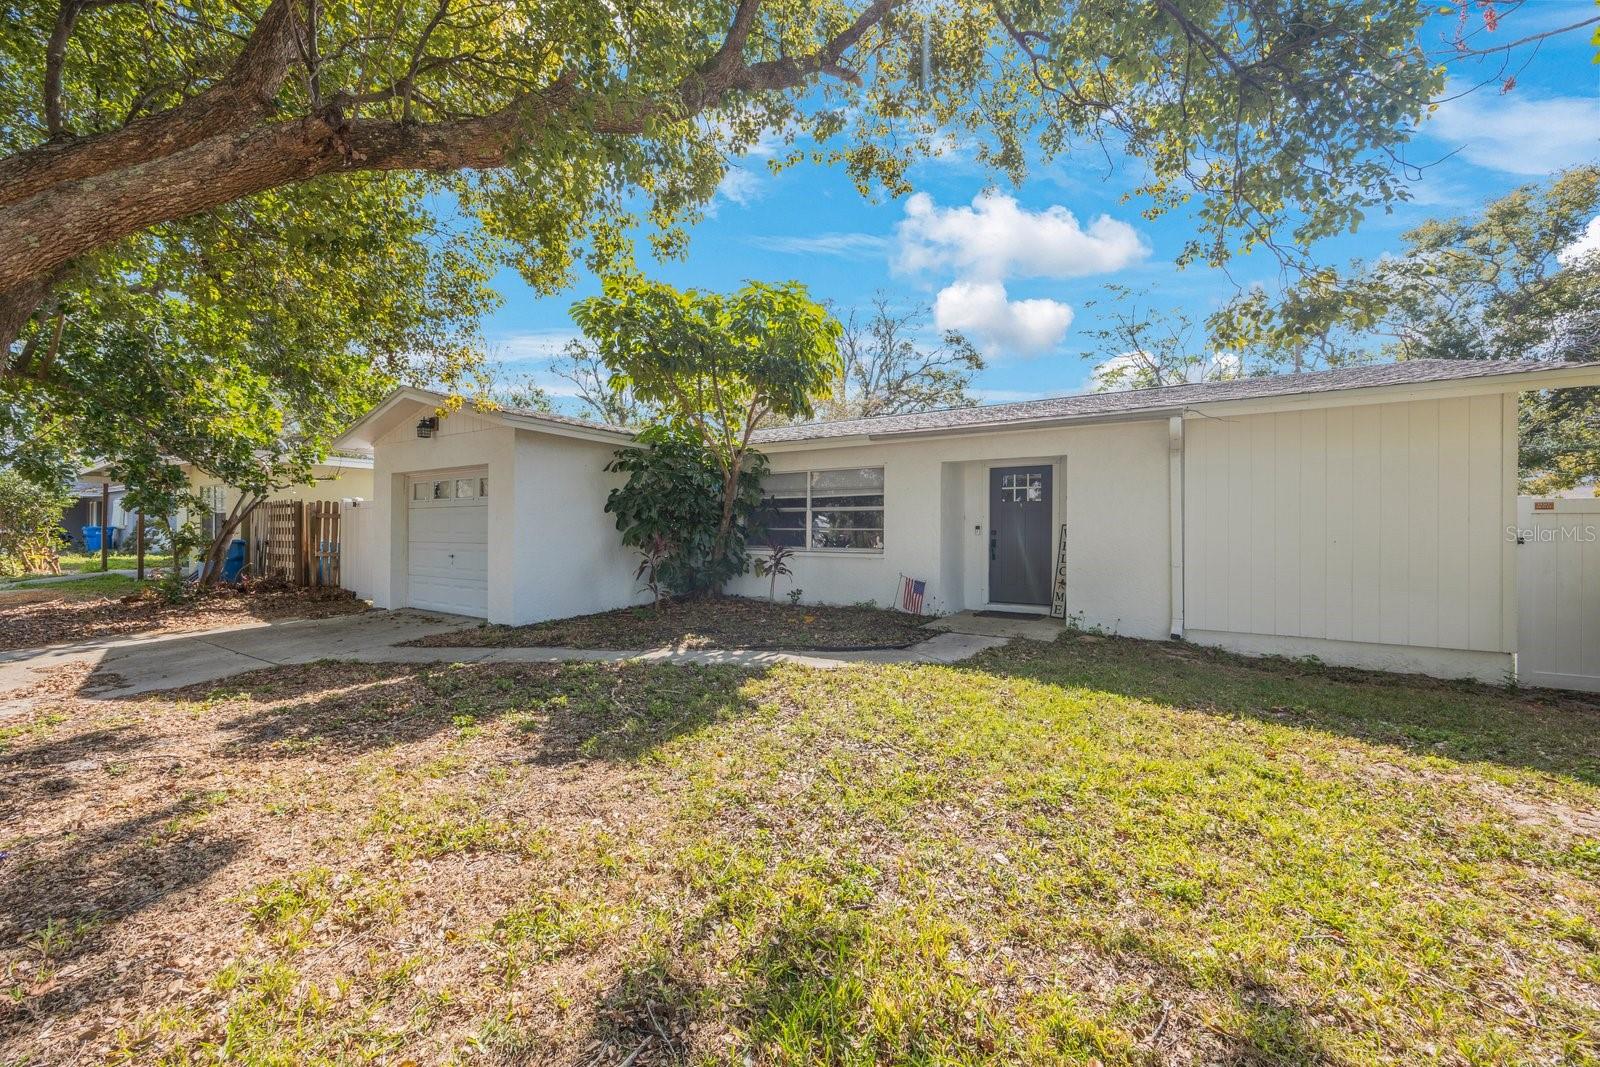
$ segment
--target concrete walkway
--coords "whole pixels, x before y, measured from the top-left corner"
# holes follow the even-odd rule
[[[943,632],[909,648],[837,653],[800,653],[736,650],[699,650],[668,648],[632,651],[557,648],[397,647],[405,642],[428,635],[461,629],[480,620],[409,610],[369,612],[326,619],[264,622],[183,634],[117,638],[36,649],[0,652],[0,718],[9,717],[48,697],[8,701],[4,694],[32,685],[40,672],[77,662],[96,665],[82,695],[128,696],[217,680],[258,668],[326,660],[413,663],[530,663],[567,661],[720,664],[755,667],[779,663],[795,663],[818,668],[835,668],[861,663],[955,663],[1008,640],[1005,636]]]

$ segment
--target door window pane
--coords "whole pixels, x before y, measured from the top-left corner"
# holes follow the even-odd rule
[[[455,483],[455,494],[458,499],[465,499],[474,498],[476,495],[476,479],[457,479]]]
[[[1014,502],[1039,502],[1043,500],[1043,475],[1039,473],[1002,474],[1000,490],[1000,496],[1003,501]]]
[[[488,494],[488,477],[480,477],[478,480],[478,496],[481,498],[486,498]]]
[[[450,499],[453,487],[452,482],[448,480],[442,480],[433,482],[433,499]]]

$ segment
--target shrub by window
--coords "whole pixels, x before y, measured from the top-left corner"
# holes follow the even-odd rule
[[[770,543],[796,548],[849,551],[882,551],[884,544],[884,473],[881,467],[771,474],[764,480],[762,508],[759,519]]]

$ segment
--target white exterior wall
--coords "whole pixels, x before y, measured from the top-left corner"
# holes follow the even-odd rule
[[[514,603],[503,621],[521,624],[603,611],[647,600],[634,578],[640,556],[622,545],[614,517],[603,511],[610,490],[624,478],[604,471],[619,446],[517,430],[514,529],[500,529],[490,514],[490,553],[498,537],[517,546],[517,566],[511,572],[496,570],[491,555],[490,592],[492,604],[495,584],[508,574]]]
[[[1069,523],[1067,611],[1084,622],[1131,636],[1160,638],[1168,636],[1169,591],[1167,425],[1158,420],[996,433],[966,434],[901,442],[870,442],[823,449],[769,449],[773,472],[883,466],[885,473],[885,549],[880,553],[797,551],[791,565],[794,577],[779,581],[779,596],[798,586],[806,603],[894,602],[900,573],[927,580],[930,609],[945,612],[988,607],[988,467],[1037,461],[1054,463],[1055,507],[1052,547],[1061,522]],[[731,583],[730,592],[765,597],[769,581],[752,575]]]
[[[432,438],[416,438],[414,422],[408,419],[375,442],[375,512],[370,543],[373,562],[370,573],[374,606],[385,608],[405,607],[407,593],[408,477],[418,474],[484,468],[489,481],[487,516],[488,621],[515,625],[605,610],[643,600],[634,590],[635,555],[622,547],[612,517],[603,511],[607,494],[617,478],[603,471],[617,447],[514,428],[468,410],[443,417]]]
[[[1328,662],[1500,681],[1512,667],[1516,643],[1514,543],[1504,532],[1515,522],[1516,395],[1494,395],[1401,403],[1329,406],[1312,410],[1185,420],[1185,618],[1188,638],[1247,652],[1318,656]]]

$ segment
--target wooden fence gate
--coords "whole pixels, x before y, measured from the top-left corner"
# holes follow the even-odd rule
[[[300,586],[322,586],[339,587],[341,583],[341,510],[338,501],[275,501],[260,504],[252,518],[253,574],[264,577],[278,577]]]

